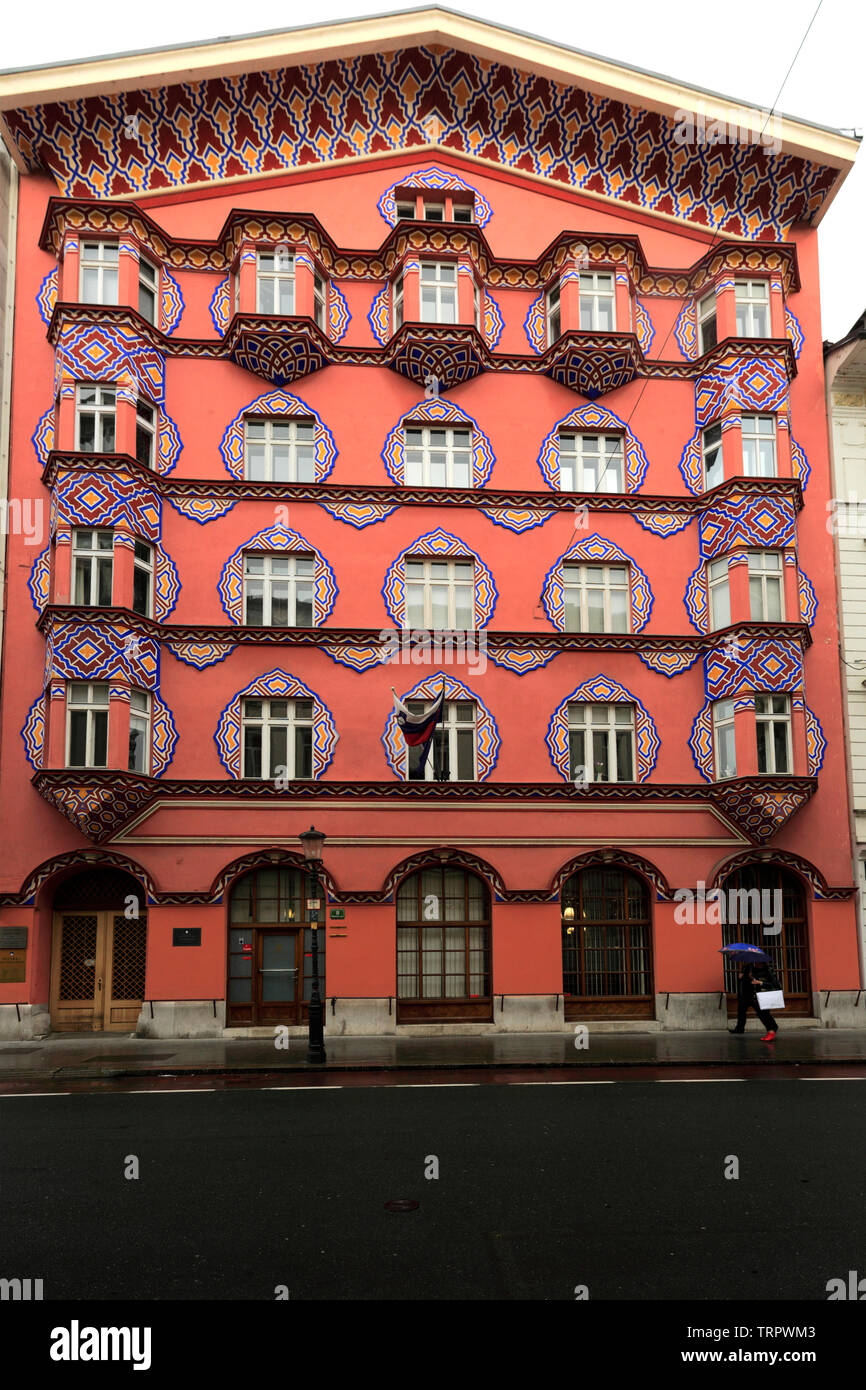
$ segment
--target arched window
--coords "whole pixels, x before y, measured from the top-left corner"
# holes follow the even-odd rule
[[[759,946],[767,953],[782,984],[787,1014],[811,1015],[813,1009],[805,895],[800,879],[790,871],[771,863],[747,865],[728,876],[722,883],[723,929],[723,945],[745,940]],[[725,984],[729,997],[729,1013],[736,1013],[736,967],[726,962]]]
[[[312,929],[309,923],[311,901],[320,901],[318,939],[320,991],[325,994],[325,901],[321,887],[317,889],[310,877],[292,868],[270,867],[251,871],[234,882],[229,900],[227,1024],[234,1026],[271,1024],[300,1025],[306,1020],[312,980]]]
[[[618,868],[601,866],[579,871],[566,881],[562,893],[563,989],[566,1019],[600,1017],[651,1018],[654,1010],[650,903],[646,883],[636,875]]]
[[[492,1019],[490,944],[490,896],[481,878],[457,868],[436,866],[411,874],[401,883],[397,895],[397,1022],[470,1020],[487,1021]]]

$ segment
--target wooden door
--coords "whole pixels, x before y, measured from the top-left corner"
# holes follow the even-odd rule
[[[50,1008],[52,1030],[69,1032],[104,1031],[130,1032],[135,1028],[144,996],[146,947],[146,918],[128,919],[121,913],[106,911],[88,912],[57,912],[54,920]]]

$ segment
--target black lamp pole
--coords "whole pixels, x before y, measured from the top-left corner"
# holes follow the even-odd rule
[[[307,1063],[323,1063],[327,1061],[324,1039],[324,1005],[320,992],[318,942],[319,914],[321,908],[315,907],[310,918],[312,949],[312,966],[311,991],[308,1012],[309,1033]],[[300,834],[306,868],[313,880],[315,901],[322,903],[320,872],[323,845],[326,835],[311,826],[309,830]]]

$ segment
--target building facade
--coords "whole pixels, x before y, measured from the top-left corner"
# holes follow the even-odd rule
[[[724,1027],[732,982],[721,969],[721,944],[760,933],[783,976],[790,1010],[835,1026],[864,1021],[851,867],[832,537],[824,524],[830,488],[819,320],[816,225],[857,151],[854,141],[785,118],[775,144],[742,145],[742,112],[721,99],[436,10],[2,77],[0,106],[20,170],[10,489],[23,521],[10,537],[0,744],[6,851],[0,864],[0,1025],[6,1035],[108,1029],[164,1037],[305,1026],[316,885],[306,877],[298,836],[312,824],[325,834],[323,956],[327,1032],[558,1030],[611,1019],[653,1028]],[[398,728],[393,695],[422,710],[444,690],[444,712],[423,777]],[[725,124],[726,138],[707,141],[705,116]]]

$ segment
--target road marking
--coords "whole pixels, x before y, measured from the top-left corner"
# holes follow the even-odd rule
[[[215,1093],[216,1088],[211,1087],[191,1088],[182,1088],[176,1089],[151,1087],[138,1090],[133,1089],[123,1092],[113,1092],[113,1094],[146,1095],[150,1094],[155,1095],[202,1094],[203,1093]]]
[[[394,1083],[389,1086],[389,1083],[377,1083],[378,1088],[386,1087],[394,1089],[419,1088],[431,1089],[436,1088],[463,1088],[476,1087],[486,1083],[423,1083]]]
[[[619,1083],[609,1079],[600,1079],[596,1080],[592,1079],[558,1081],[518,1081],[505,1083],[514,1086],[559,1086],[582,1085],[611,1085]]]
[[[672,1078],[655,1078],[656,1084],[698,1084],[739,1083],[743,1082],[746,1078],[728,1077],[711,1077],[685,1078],[676,1077]]]
[[[264,1091],[303,1091],[314,1090],[337,1089],[344,1089],[344,1086],[335,1084],[319,1085],[312,1085],[290,1086],[272,1086],[255,1088]]]
[[[72,1093],[66,1092],[52,1092],[50,1093],[0,1093],[0,1099],[31,1098],[41,1098],[57,1096],[67,1096]]]
[[[844,1076],[825,1076],[803,1077],[797,1078],[803,1081],[861,1081],[866,1080],[866,1076],[854,1076],[846,1075]]]

